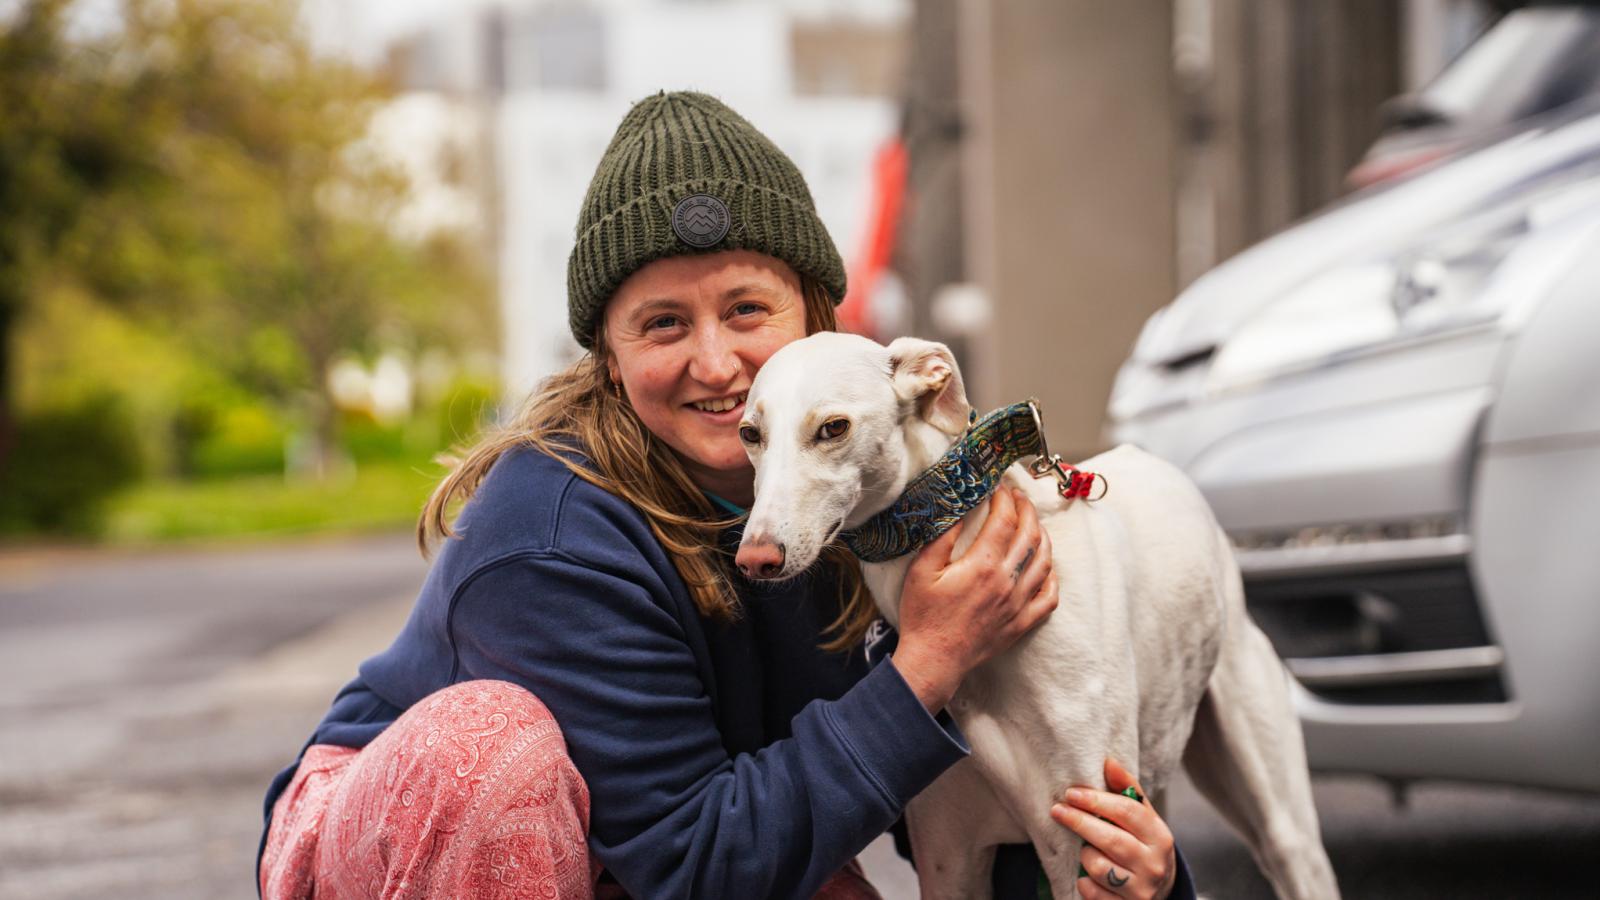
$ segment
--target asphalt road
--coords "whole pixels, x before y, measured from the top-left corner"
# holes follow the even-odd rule
[[[0,898],[252,898],[251,878],[264,788],[273,773],[293,756],[332,695],[361,659],[384,645],[402,621],[425,570],[408,538],[388,537],[152,553],[59,552],[0,553],[0,850]],[[1316,791],[1327,846],[1347,897],[1413,898],[1596,897],[1600,799],[1455,785],[1419,785],[1404,812],[1393,808],[1386,788],[1368,778],[1318,777]],[[1186,785],[1173,790],[1166,814],[1208,898],[1271,897],[1245,851]],[[888,900],[914,896],[908,871],[878,845],[867,864]]]
[[[264,790],[272,774],[292,759],[334,692],[362,657],[380,648],[398,626],[426,568],[409,540],[388,538],[152,553],[53,552],[0,555],[0,824],[0,898],[253,898],[252,872]]]

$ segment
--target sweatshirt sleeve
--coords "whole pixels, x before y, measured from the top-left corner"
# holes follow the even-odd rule
[[[792,721],[792,737],[731,759],[722,744],[700,668],[663,588],[585,563],[558,550],[521,555],[478,572],[459,589],[450,622],[461,678],[500,678],[527,687],[553,712],[591,795],[590,845],[598,860],[636,897],[809,897],[824,881],[899,817],[907,801],[968,751],[948,718],[930,716],[891,664],[880,664],[837,701],[813,701]]]
[[[1180,849],[1175,842],[1174,851],[1177,871],[1174,884],[1168,896],[1168,900],[1198,900],[1197,893],[1192,874],[1187,862]]]

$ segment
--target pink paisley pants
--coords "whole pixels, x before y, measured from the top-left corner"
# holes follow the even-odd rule
[[[543,703],[523,688],[499,681],[472,681],[450,686],[414,705],[362,750],[318,744],[307,749],[296,774],[275,805],[259,874],[264,900],[308,900],[312,898],[550,898],[594,898],[600,867],[590,860],[586,840],[589,809],[588,789],[567,755],[561,731]],[[879,900],[854,860],[815,895],[821,900]]]

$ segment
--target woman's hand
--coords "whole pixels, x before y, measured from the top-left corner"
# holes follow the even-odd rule
[[[1019,490],[1001,489],[991,496],[989,514],[969,550],[953,563],[950,556],[961,528],[960,524],[923,549],[910,565],[902,592],[898,645],[892,656],[894,665],[931,713],[945,707],[968,672],[1007,647],[1038,624],[1057,606],[1057,587],[1049,538],[1039,526],[1036,511]]]
[[[1086,842],[1081,854],[1081,863],[1088,876],[1077,879],[1078,891],[1087,900],[1118,897],[1160,900],[1171,892],[1177,873],[1173,836],[1131,774],[1114,760],[1106,759],[1104,771],[1108,792],[1079,786],[1068,790],[1065,804],[1054,805],[1050,813],[1057,822],[1077,833]],[[1133,786],[1143,800],[1136,801],[1119,793]]]

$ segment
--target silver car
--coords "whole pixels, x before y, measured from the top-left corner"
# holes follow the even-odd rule
[[[1600,107],[1591,105],[1388,186],[1375,188],[1265,241],[1211,271],[1150,319],[1117,380],[1110,403],[1111,439],[1138,444],[1184,467],[1200,486],[1236,544],[1252,613],[1292,672],[1312,766],[1396,778],[1451,778],[1600,791]]]

